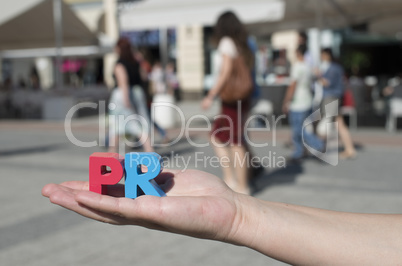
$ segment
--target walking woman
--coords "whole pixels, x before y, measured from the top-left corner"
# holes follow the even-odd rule
[[[202,107],[207,110],[211,105],[215,97],[220,96],[222,101],[221,108],[221,114],[218,119],[215,119],[213,129],[211,133],[211,141],[214,147],[216,154],[220,159],[224,180],[228,186],[238,192],[245,194],[250,194],[250,189],[248,183],[248,164],[249,160],[244,137],[244,122],[247,117],[249,102],[248,104],[249,97],[245,97],[234,102],[225,102],[222,96],[224,91],[228,90],[234,94],[234,88],[227,87],[227,85],[233,77],[233,70],[243,63],[249,76],[238,82],[242,83],[247,79],[251,80],[249,85],[243,85],[250,87],[240,89],[252,91],[251,76],[251,70],[253,63],[253,56],[248,46],[247,40],[248,36],[247,31],[235,14],[231,12],[225,12],[219,17],[214,30],[216,40],[218,43],[218,50],[221,60],[220,69],[220,73],[216,83],[202,102]]]
[[[149,136],[150,134],[150,120],[146,105],[146,99],[142,83],[140,72],[140,67],[138,63],[135,59],[132,51],[130,42],[125,38],[120,38],[115,47],[115,51],[119,57],[115,67],[114,74],[116,83],[116,87],[112,93],[109,105],[109,152],[117,152],[119,147],[125,147],[125,143],[122,144],[121,139],[127,131],[132,135],[140,139],[138,145],[134,144],[134,146],[144,145],[143,146],[145,152],[153,152]],[[124,153],[124,150],[120,152]]]

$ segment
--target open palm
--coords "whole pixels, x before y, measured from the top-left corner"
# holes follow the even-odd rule
[[[102,195],[88,191],[88,182],[74,181],[63,183],[59,185],[49,184],[43,188],[42,194],[49,198],[51,202],[76,212],[84,216],[103,222],[121,225],[137,225],[159,230],[183,234],[196,237],[220,240],[227,240],[241,221],[238,199],[239,195],[230,190],[222,180],[210,174],[194,170],[182,171],[165,171],[155,179],[166,192],[167,197],[158,197],[145,195],[134,199],[124,198],[124,185],[114,186],[108,190],[112,196]]]

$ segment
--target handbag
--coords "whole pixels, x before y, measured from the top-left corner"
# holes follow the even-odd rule
[[[253,84],[252,80],[251,73],[244,60],[243,56],[239,55],[234,58],[233,66],[229,77],[224,84],[222,89],[220,93],[220,97],[223,103],[230,104],[236,103],[237,101],[241,101],[247,99],[251,94],[253,90]]]

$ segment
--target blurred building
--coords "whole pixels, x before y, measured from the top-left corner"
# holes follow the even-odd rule
[[[247,1],[241,0],[192,0],[188,1],[174,0],[169,1],[159,0],[145,0],[122,6],[120,14],[120,29],[122,34],[132,37],[133,42],[137,45],[144,45],[143,39],[146,46],[150,46],[155,51],[159,50],[158,59],[164,61],[171,60],[176,61],[180,86],[186,96],[200,97],[202,91],[206,86],[206,81],[212,73],[214,68],[213,64],[214,48],[211,43],[212,27],[221,13],[228,10],[234,11],[245,24],[261,22],[267,23],[282,20],[284,12],[284,3],[280,0],[251,0]]]
[[[75,13],[84,23],[92,32],[99,33],[105,33],[104,16],[105,16],[104,11],[104,0],[64,0],[64,2],[70,6],[70,7]]]
[[[50,117],[58,109],[63,109],[58,117],[62,117],[72,104],[85,100],[94,101],[107,98],[107,89],[105,85],[104,61],[113,50],[113,45],[117,35],[117,28],[112,37],[108,36],[108,29],[105,25],[106,15],[104,2],[110,2],[115,3],[115,1],[90,1],[32,0],[22,0],[18,1],[8,1],[2,5],[0,12],[0,80],[4,85],[0,87],[0,100],[8,101],[8,117]],[[69,103],[62,107],[58,103]],[[116,21],[115,12],[112,20]]]
[[[16,87],[20,83],[29,84],[30,73],[34,71],[39,72],[41,89],[48,89],[55,86],[55,58],[57,54],[55,47],[56,42],[54,16],[54,0],[21,0],[25,3],[14,4],[9,2],[0,13],[0,57],[3,63],[1,72],[2,80],[11,79]],[[111,52],[115,38],[109,38],[106,31],[104,1],[88,0],[83,1],[73,0],[62,1],[62,46],[61,53],[63,60],[61,69],[63,82],[66,86],[79,87],[104,83],[103,64],[103,57]],[[115,21],[115,13],[112,17]],[[13,34],[16,30],[19,34]]]
[[[318,66],[320,47],[331,47],[350,73],[358,63],[359,75],[394,75],[392,69],[400,69],[400,61],[389,63],[391,56],[381,59],[380,55],[385,51],[389,54],[400,54],[399,48],[402,34],[401,30],[397,25],[401,24],[402,4],[399,0],[287,0],[248,1],[240,0],[230,1],[226,0],[204,1],[196,0],[180,1],[146,0],[144,1],[133,1],[129,4],[120,5],[120,33],[130,37],[137,46],[147,46],[158,59],[162,60],[161,47],[161,31],[168,29],[169,33],[166,46],[168,60],[177,60],[177,68],[182,89],[188,93],[198,94],[205,87],[209,87],[213,68],[214,47],[210,42],[212,27],[219,14],[227,10],[233,10],[247,26],[251,35],[255,36],[258,48],[256,66],[260,70],[259,82],[263,85],[286,82],[284,78],[277,79],[272,77],[275,62],[283,54],[290,63],[294,60],[294,51],[297,45],[297,35],[300,30],[306,31],[309,37],[309,47],[312,57],[313,65]],[[367,61],[371,62],[369,67]]]
[[[257,80],[262,88],[263,96],[275,103],[280,101],[288,80],[286,66],[293,62],[299,31],[307,32],[312,66],[318,67],[320,47],[331,47],[349,74],[355,76],[362,85],[366,77],[375,77],[377,84],[361,94],[366,98],[363,105],[369,105],[379,97],[378,91],[388,80],[402,71],[402,28],[402,2],[397,0],[168,0],[63,0],[63,62],[60,69],[63,73],[63,81],[66,87],[78,88],[102,84],[110,88],[114,86],[112,74],[116,58],[112,51],[118,36],[127,36],[151,64],[160,61],[165,64],[169,61],[175,62],[181,89],[187,97],[200,97],[202,90],[212,87],[217,70],[214,63],[216,48],[212,41],[213,26],[220,13],[229,10],[234,11],[246,25],[255,42]],[[26,0],[12,1],[0,0],[4,2],[0,11],[0,79],[10,81],[16,86],[30,86],[37,80],[43,90],[55,87],[56,50],[52,3],[57,0]]]

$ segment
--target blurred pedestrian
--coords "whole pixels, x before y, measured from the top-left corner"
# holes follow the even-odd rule
[[[252,109],[256,106],[261,99],[261,89],[257,81],[257,65],[256,63],[257,59],[258,47],[257,42],[254,36],[248,36],[247,42],[250,50],[252,54],[252,59],[253,63],[251,69],[252,84],[253,88],[251,95],[249,104],[249,108]],[[254,179],[264,172],[264,167],[259,163],[250,163],[249,179]],[[246,151],[250,159],[254,158],[254,154],[248,142],[244,143]],[[263,67],[264,63],[260,61],[260,67]],[[264,60],[262,55],[260,53],[260,59]],[[259,70],[263,71],[262,69]],[[266,73],[266,68],[265,71]]]
[[[140,73],[140,67],[133,54],[130,42],[125,38],[120,38],[115,47],[115,51],[118,55],[118,60],[115,67],[114,74],[116,86],[112,93],[109,105],[109,126],[110,130],[109,137],[109,152],[116,152],[119,146],[120,138],[124,136],[127,131],[134,136],[138,137],[146,152],[153,152],[149,136],[150,134],[150,121],[146,103],[146,99]]]
[[[308,35],[303,31],[299,31],[298,34],[297,43],[297,47],[304,50],[305,51],[303,55],[304,59],[304,61],[309,67],[312,71],[314,62],[313,61],[311,55],[309,51],[308,42]],[[292,148],[293,146],[293,142],[292,138],[286,141],[285,140],[284,147],[288,148]],[[311,81],[311,90],[314,91],[313,83]]]
[[[165,94],[167,91],[165,82],[164,77],[164,71],[159,61],[155,62],[152,68],[152,70],[149,76],[149,80],[151,81],[151,90],[153,95],[160,94]]]
[[[15,115],[16,110],[13,104],[12,96],[13,90],[13,83],[11,77],[7,77],[4,81],[4,82],[0,87],[0,92],[2,92],[5,96],[4,102],[3,103],[6,114],[6,117],[13,117],[13,112]]]
[[[386,87],[382,89],[382,94],[388,101],[394,97],[402,98],[402,72],[396,76],[388,80],[388,83]]]
[[[321,107],[325,106],[330,103],[337,100],[339,105],[344,92],[344,73],[343,69],[339,64],[334,61],[334,57],[331,48],[324,48],[321,52],[321,64],[319,76],[317,81],[323,86],[323,96],[321,104]],[[322,112],[326,113],[325,112],[325,108],[322,108]]]
[[[305,152],[303,141],[305,141],[309,146],[317,151],[322,151],[324,148],[324,143],[315,135],[307,130],[303,125],[306,119],[310,115],[312,104],[311,81],[312,75],[309,67],[304,58],[305,50],[306,46],[300,45],[296,51],[296,63],[292,66],[291,75],[291,83],[286,92],[286,93],[282,109],[284,114],[289,113],[289,120],[292,131],[292,140],[294,151],[290,159],[291,161],[296,162],[300,161],[303,157]]]
[[[396,116],[394,115],[395,111],[401,108],[402,104],[402,72],[397,75],[397,76],[390,79],[386,87],[381,90],[382,94],[384,97],[386,104],[386,111],[387,117],[386,128],[390,131],[394,130],[396,127]]]
[[[149,76],[149,80],[151,81],[151,90],[153,102],[155,101],[158,95],[166,95],[168,92],[167,82],[167,77],[161,64],[159,61],[158,61],[153,64],[152,70]],[[154,125],[156,130],[159,132],[162,137],[162,143],[166,145],[169,141],[169,140],[163,128],[159,126],[159,124],[154,120],[152,120],[153,125]],[[173,104],[173,99],[172,102]]]
[[[218,47],[218,51],[221,58],[220,74],[216,83],[202,102],[202,108],[209,109],[215,97],[220,96],[221,100],[221,116],[214,121],[214,125],[211,135],[211,141],[214,146],[216,154],[220,158],[225,182],[236,191],[245,194],[250,194],[250,189],[248,183],[248,169],[247,150],[245,146],[244,131],[244,124],[249,108],[249,98],[253,90],[251,74],[251,70],[253,66],[253,56],[248,45],[248,35],[246,29],[234,13],[229,11],[224,13],[219,17],[214,29],[216,41],[219,42]],[[237,96],[239,92],[243,96]],[[233,97],[230,101],[227,99]]]
[[[311,53],[310,52],[308,44],[308,36],[306,32],[305,31],[301,31],[299,32],[298,33],[298,38],[297,42],[298,46],[303,46],[305,50],[304,56],[304,60],[308,66],[312,69],[314,66],[314,60]]]
[[[340,137],[345,149],[343,153],[340,154],[340,158],[345,159],[352,159],[356,157],[356,152],[348,129],[343,118],[339,112],[339,107],[342,106],[345,93],[345,87],[344,72],[342,66],[335,62],[331,48],[324,48],[321,52],[321,58],[322,62],[320,71],[321,71],[318,81],[323,88],[323,95],[321,105],[321,113],[322,117],[326,117],[322,121],[321,126],[325,125],[327,121],[331,121],[335,120],[337,123],[337,129]],[[337,103],[333,104],[335,100]]]
[[[144,87],[146,94],[146,105],[148,113],[149,117],[150,115],[151,122],[154,127],[161,137],[161,142],[166,145],[169,141],[169,137],[168,139],[167,133],[163,128],[159,126],[153,118],[151,114],[152,114],[151,106],[152,100],[153,95],[150,94],[152,94],[149,90],[150,80],[152,68],[150,63],[146,60],[143,54],[139,51],[138,50],[135,54],[136,61],[137,60],[138,61],[140,65],[140,69],[141,77]],[[151,84],[152,86],[152,81]]]
[[[40,79],[38,71],[37,70],[35,66],[31,67],[30,78],[29,76],[30,82],[30,88],[34,90],[40,90]],[[24,87],[25,89],[26,85],[24,82]]]
[[[344,147],[344,151],[338,155],[342,159],[354,159],[356,156],[356,150],[353,143],[349,130],[344,120],[343,114],[339,113],[336,119],[338,130],[339,135]],[[345,75],[345,85],[347,89],[344,90],[344,93],[340,106],[347,106],[354,105],[353,95],[350,89],[349,88],[349,82],[347,77]]]
[[[290,63],[287,57],[287,53],[286,49],[280,49],[277,57],[274,61],[273,65],[274,67],[274,73],[279,77],[286,77],[289,73],[290,67]]]
[[[320,106],[320,111],[322,119],[317,126],[317,133],[324,138],[325,134],[326,124],[329,122],[334,122],[338,114],[342,96],[344,95],[344,73],[343,69],[339,64],[334,61],[334,57],[331,48],[325,48],[321,50],[321,63],[320,67],[316,72],[316,79],[317,86],[322,88],[322,92],[320,98],[321,99]]]
[[[181,97],[179,85],[179,81],[176,74],[174,62],[169,62],[166,66],[166,70],[165,72],[166,76],[166,80],[169,94],[170,94],[174,95],[176,102],[179,102],[181,99]]]

